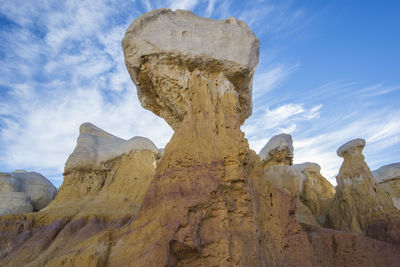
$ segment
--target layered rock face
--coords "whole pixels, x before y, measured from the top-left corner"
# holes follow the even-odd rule
[[[305,177],[305,179],[300,198],[302,202],[308,207],[316,219],[319,224],[325,226],[326,224],[326,217],[332,205],[335,193],[335,189],[326,178],[323,177],[320,172],[321,168],[318,164],[314,163],[306,162],[307,163],[297,164],[292,166],[302,172]]]
[[[109,217],[119,217],[132,216],[138,209],[148,188],[151,180],[154,175],[159,153],[157,148],[152,141],[147,138],[136,136],[128,140],[121,139],[104,131],[90,123],[85,123],[80,126],[80,132],[75,149],[65,164],[64,181],[60,188],[57,196],[48,209],[65,207],[62,216],[85,217],[91,214],[96,215],[103,215]]]
[[[396,208],[400,210],[400,163],[394,163],[387,165],[383,166],[376,170],[372,172],[374,178],[377,184],[388,194],[389,194]]]
[[[328,216],[329,222],[333,228],[361,234],[366,234],[375,235],[371,229],[376,222],[384,218],[385,214],[391,213],[395,211],[391,198],[377,185],[364,159],[362,152],[365,145],[365,140],[361,139],[356,139],[346,143],[337,150],[337,154],[345,159],[344,160],[337,177],[337,183],[336,192],[333,203]],[[392,234],[388,232],[377,238],[386,239],[385,235],[389,239]],[[394,240],[398,238],[397,230],[393,235]]]
[[[0,173],[0,198],[2,199],[1,203],[0,214],[4,215],[7,214],[15,214],[41,210],[49,204],[54,198],[57,192],[57,190],[52,183],[41,174],[34,172],[29,172],[22,170],[18,170],[10,173]]]
[[[251,112],[251,81],[258,58],[258,40],[243,22],[233,19],[218,21],[200,18],[187,11],[158,10],[146,14],[134,21],[127,31],[123,43],[126,64],[133,80],[137,86],[142,105],[164,118],[174,128],[175,133],[165,149],[163,158],[158,165],[155,176],[135,220],[124,230],[116,246],[111,249],[109,260],[110,265],[123,265],[133,261],[136,266],[253,266],[294,264],[299,256],[303,255],[300,261],[303,266],[312,265],[311,251],[304,234],[289,211],[292,207],[288,197],[271,187],[264,177],[262,165],[255,153],[251,151],[239,126]]]
[[[113,229],[117,229],[135,215],[140,206],[152,180],[159,157],[158,149],[149,139],[141,137],[135,137],[127,141],[114,136],[88,123],[81,125],[76,148],[67,160],[63,182],[56,197],[47,208],[36,213],[11,217],[2,217],[0,221],[0,250],[0,265],[11,266],[58,266],[62,265],[73,266],[97,266],[105,264],[109,250]],[[82,247],[87,248],[84,252]]]

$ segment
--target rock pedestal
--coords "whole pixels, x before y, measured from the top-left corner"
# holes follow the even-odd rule
[[[158,165],[155,176],[135,220],[124,230],[115,250],[111,249],[109,259],[110,265],[124,265],[131,261],[138,266],[253,266],[299,264],[296,259],[300,254],[305,255],[300,261],[303,266],[311,265],[312,259],[310,246],[295,246],[301,243],[306,244],[306,236],[295,222],[294,214],[288,214],[291,206],[289,199],[269,185],[265,180],[262,165],[255,153],[251,151],[239,127],[251,112],[251,81],[258,59],[258,40],[243,22],[232,18],[222,21],[200,18],[187,11],[157,10],[146,14],[134,21],[127,31],[123,43],[126,64],[133,80],[137,86],[142,105],[165,119],[174,128],[175,133],[165,149],[163,158]]]
[[[328,219],[331,226],[336,229],[362,234],[366,234],[369,232],[374,235],[369,229],[378,221],[384,217],[384,215],[396,211],[390,198],[376,183],[369,168],[365,162],[362,152],[365,145],[365,140],[361,139],[356,139],[346,143],[337,150],[337,154],[345,159],[344,160],[337,177],[337,186],[332,207],[329,212]],[[386,239],[382,235],[380,239]]]

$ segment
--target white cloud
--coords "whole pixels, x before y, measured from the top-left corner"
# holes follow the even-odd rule
[[[259,151],[272,136],[284,132],[289,134],[293,132],[297,129],[297,125],[303,123],[301,122],[312,120],[319,117],[320,113],[321,105],[314,106],[310,108],[305,108],[303,104],[289,103],[290,104],[285,104],[272,108],[266,107],[264,111],[254,115],[248,119],[243,127],[243,130],[246,134],[246,136],[249,140],[252,149]]]
[[[198,3],[198,0],[170,0],[169,5],[169,7],[173,10],[180,9],[189,10],[193,10]]]
[[[1,166],[10,170],[23,169],[40,172],[48,176],[59,186],[65,161],[74,148],[78,134],[79,126],[82,122],[89,121],[109,132],[126,139],[136,135],[145,136],[151,139],[160,147],[164,147],[172,134],[171,128],[160,118],[142,108],[137,98],[136,91],[125,68],[120,41],[131,19],[123,19],[116,24],[109,25],[109,15],[115,11],[116,6],[109,6],[102,2],[94,1],[70,1],[60,8],[64,11],[58,15],[57,10],[49,10],[47,5],[34,5],[31,13],[18,12],[18,5],[10,5],[10,16],[13,20],[26,25],[39,18],[46,23],[46,28],[42,28],[44,37],[39,39],[29,27],[16,27],[8,39],[7,50],[10,56],[3,59],[4,65],[11,67],[26,79],[14,78],[13,71],[3,72],[1,85],[9,87],[8,93],[0,96],[6,98],[0,102],[0,146],[3,153],[0,156]]]
[[[299,67],[299,64],[295,64],[290,66],[286,66],[282,64],[278,64],[273,67],[266,70],[261,70],[257,71],[254,78],[253,89],[253,96],[255,99],[261,97],[267,93],[274,89],[287,77]]]
[[[208,17],[209,17],[213,14],[214,10],[215,0],[209,0],[208,2],[206,11],[205,16]]]

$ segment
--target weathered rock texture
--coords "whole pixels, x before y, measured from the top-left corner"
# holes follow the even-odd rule
[[[296,199],[272,186],[266,176],[263,163],[254,151],[250,150],[240,126],[251,112],[251,81],[258,58],[258,41],[245,24],[235,19],[217,21],[195,17],[191,12],[162,9],[147,13],[135,20],[127,31],[123,43],[126,64],[132,78],[137,86],[142,105],[165,119],[176,130],[160,158],[160,152],[146,149],[133,150],[105,160],[90,160],[90,167],[66,168],[64,181],[55,200],[45,209],[35,214],[0,216],[0,266],[332,266],[337,263],[365,266],[370,262],[396,266],[399,250],[392,245],[352,234],[312,227],[308,224],[304,226],[306,233],[296,220]],[[333,238],[341,240],[339,245],[332,242]],[[370,254],[362,251],[377,248]]]
[[[126,64],[133,80],[139,88],[139,97],[144,106],[167,120],[174,127],[175,133],[165,149],[163,158],[157,168],[155,176],[135,220],[123,231],[117,245],[111,249],[109,260],[110,265],[123,265],[133,261],[138,266],[252,266],[296,264],[311,265],[313,257],[305,235],[289,210],[294,209],[288,197],[276,190],[266,181],[261,163],[255,153],[251,151],[239,126],[251,112],[251,81],[258,58],[258,41],[245,24],[235,19],[221,21],[199,18],[185,11],[158,10],[147,14],[133,22],[127,31],[123,42]],[[154,51],[153,47],[171,47],[172,51],[165,48]],[[164,28],[166,22],[172,23],[171,28]],[[146,50],[141,49],[140,43],[146,43]]]
[[[188,88],[193,81],[192,77],[196,76],[209,86],[221,93],[225,91],[231,91],[236,94],[239,101],[238,108],[239,119],[241,124],[252,112],[251,83],[253,74],[258,61],[259,41],[244,22],[233,18],[217,21],[211,19],[199,17],[188,11],[178,10],[174,12],[167,9],[158,9],[143,15],[134,21],[127,30],[122,42],[127,69],[136,85],[142,106],[162,117],[175,129],[192,112],[190,103],[191,92]]]
[[[156,153],[158,152],[157,148],[151,140],[143,137],[136,136],[128,140],[121,139],[102,130],[90,123],[83,123],[80,127],[80,133],[77,142],[77,144],[73,152],[69,157],[65,165],[65,174],[77,170],[89,170],[100,166],[102,162],[115,158],[123,154],[127,154],[132,150],[147,150]]]
[[[27,198],[23,198],[21,194],[15,194],[11,198],[12,194],[8,194],[9,197],[3,196],[3,201],[15,199],[15,203],[8,202],[10,206],[12,205],[15,211],[13,213],[13,209],[8,209],[9,213],[6,214],[14,214],[19,213],[22,211],[26,212],[33,211],[28,209],[26,204],[22,204],[28,200],[34,211],[40,210],[47,206],[54,198],[57,192],[57,190],[52,183],[41,174],[34,172],[29,172],[22,170],[18,170],[10,173],[0,173],[0,195],[5,193],[18,192],[25,194]],[[17,202],[24,206],[21,209],[17,208]],[[6,206],[8,205],[2,202],[2,206]]]
[[[300,171],[295,168],[291,166],[282,166],[276,165],[278,166],[270,166],[266,171],[266,177],[269,182],[276,188],[288,194],[293,198],[298,198],[302,192],[305,179],[305,177]]]
[[[332,205],[333,200],[335,192],[335,189],[332,184],[330,184],[328,180],[322,176],[320,172],[321,168],[318,164],[314,163],[306,162],[307,163],[297,164],[292,166],[302,172],[305,177],[305,179],[300,198],[303,204],[307,206],[315,217],[315,218],[320,225],[326,225],[326,217]]]
[[[393,241],[400,237],[396,224],[400,222],[395,216],[393,223],[390,227],[393,231],[384,230],[384,225],[380,221],[388,214],[396,212],[390,197],[377,185],[365,161],[362,152],[366,142],[362,139],[356,139],[346,143],[338,149],[337,154],[345,159],[344,160],[337,177],[337,183],[336,192],[333,203],[328,216],[329,222],[333,228],[361,234],[367,234],[380,239]]]
[[[28,213],[33,211],[33,207],[31,203],[30,198],[27,194],[20,192],[1,192],[0,195],[0,216],[6,215],[9,214],[17,214]]]
[[[400,163],[394,163],[387,165],[383,166],[376,170],[372,172],[374,178],[376,182],[387,194],[389,194],[396,208],[400,210]]]
[[[158,157],[158,150],[148,138],[135,137],[136,140],[140,140],[141,145],[136,145],[129,151],[119,154],[121,145],[113,145],[119,143],[123,145],[126,141],[114,142],[121,140],[86,122],[80,128],[80,137],[87,135],[85,138],[78,138],[77,146],[69,159],[82,155],[76,155],[76,151],[83,151],[78,147],[85,147],[85,139],[100,141],[100,148],[95,148],[90,151],[104,151],[107,141],[96,137],[101,136],[107,138],[112,145],[108,144],[108,148],[114,147],[116,151],[108,150],[109,155],[113,155],[111,159],[102,161],[87,168],[71,168],[65,173],[64,180],[54,201],[45,209],[39,212],[18,216],[10,216],[2,217],[0,221],[0,231],[5,234],[0,235],[0,265],[11,266],[45,266],[99,266],[106,264],[112,235],[115,230],[134,216],[140,206],[154,176]]]
[[[324,266],[337,267],[346,266],[350,267],[357,266],[363,267],[366,266],[370,267],[383,266],[398,266],[400,259],[400,247],[395,245],[380,241],[367,237],[356,234],[319,227],[309,226],[309,224],[306,228],[308,233],[308,237],[317,258],[316,266]]]
[[[261,150],[259,155],[263,162],[264,167],[265,171],[268,167],[276,165],[292,165],[293,159],[293,143],[291,135],[282,133],[278,135],[273,136]]]

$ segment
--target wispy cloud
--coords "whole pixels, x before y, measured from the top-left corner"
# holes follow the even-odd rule
[[[196,5],[198,4],[198,0],[171,0],[169,3],[169,7],[173,10],[179,9],[192,10],[193,10]]]
[[[301,65],[297,63],[290,66],[287,66],[282,64],[278,64],[273,67],[268,69],[265,71],[259,70],[256,72],[253,84],[253,96],[256,100],[256,98],[260,98],[269,92],[274,89],[287,77]]]

